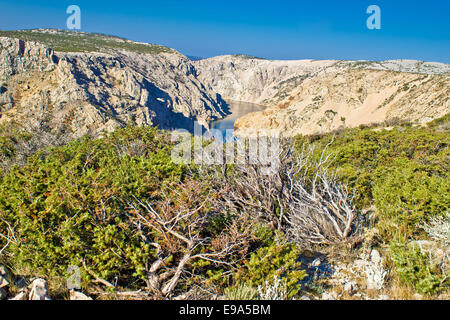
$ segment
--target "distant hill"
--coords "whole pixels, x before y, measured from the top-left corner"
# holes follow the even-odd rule
[[[163,129],[172,129],[183,128],[191,131],[195,120],[206,128],[211,119],[221,118],[225,114],[223,110],[224,103],[216,93],[206,88],[198,79],[195,69],[190,60],[175,50],[157,45],[141,43],[107,35],[47,29],[36,30],[0,31],[0,123],[14,121],[24,127],[36,130],[48,130],[74,137],[86,134],[98,135],[103,131],[111,131],[130,122],[140,126],[156,126]]]
[[[287,135],[323,133],[346,127],[350,127],[381,122],[409,121],[423,123],[442,116],[449,112],[450,65],[441,63],[409,60],[371,61],[307,60],[292,60],[286,61],[258,59],[243,55],[225,55],[194,62],[201,80],[208,85],[210,89],[217,92],[227,99],[267,105],[267,110],[248,114],[235,122],[236,135],[247,135],[262,129],[278,129]]]
[[[103,130],[110,131],[129,122],[139,125],[157,126],[166,129],[186,128],[191,130],[195,120],[208,128],[211,121],[225,116],[227,112],[222,98],[266,105],[266,110],[244,116],[236,121],[237,134],[245,135],[260,129],[280,129],[285,135],[308,134],[329,132],[340,128],[371,124],[377,122],[410,121],[424,123],[444,115],[450,110],[448,96],[450,65],[441,63],[408,60],[372,61],[310,60],[285,61],[268,60],[240,54],[215,57],[206,59],[193,56],[187,57],[173,49],[158,45],[137,42],[110,35],[51,29],[31,29],[33,30],[0,31],[0,122],[14,120],[27,127],[58,131],[77,136],[88,133],[96,135]]]
[[[114,36],[97,33],[91,33],[53,29],[31,29],[29,30],[7,31],[0,31],[0,36],[38,42],[47,46],[58,52],[105,52],[113,50],[124,50],[141,53],[171,53],[175,50],[163,46],[152,44],[137,42]]]

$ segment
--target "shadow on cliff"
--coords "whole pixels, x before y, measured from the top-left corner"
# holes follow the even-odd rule
[[[188,117],[179,112],[174,111],[174,102],[167,92],[159,88],[152,83],[144,79],[144,88],[149,92],[151,96],[147,104],[149,111],[153,111],[156,116],[156,124],[159,129],[172,130],[176,130],[183,129],[188,131],[192,134],[194,134],[194,125],[196,120]],[[218,120],[215,118],[222,118],[230,114],[229,106],[218,93],[216,96],[216,101],[211,99],[207,99],[209,103],[215,107],[215,111],[219,113],[219,117],[215,117],[209,120]],[[213,111],[208,105],[206,101],[202,99],[206,111]],[[201,124],[202,135],[210,129]]]
[[[156,126],[160,129],[168,130],[185,129],[194,135],[194,124],[197,119],[188,117],[181,113],[174,110],[175,103],[168,93],[143,77],[140,90],[146,90],[149,94],[148,99],[143,107],[147,108],[148,112],[145,116],[144,125],[149,125]],[[114,106],[108,105],[107,101],[110,99],[110,93],[104,90],[100,90],[95,97],[89,90],[90,85],[99,85],[94,78],[89,77],[79,69],[77,65],[68,59],[73,65],[72,73],[78,85],[82,87],[86,95],[86,100],[96,106],[98,109],[112,117],[117,119],[118,115]],[[217,120],[225,117],[231,113],[229,106],[225,101],[220,94],[217,94],[215,99],[206,95],[202,89],[202,99],[204,111],[209,111],[218,115],[208,120],[212,121]],[[90,64],[89,67],[95,78],[108,88],[114,87],[104,79],[101,72],[95,64]],[[130,103],[136,103],[137,108],[140,97],[132,97]],[[204,123],[202,126],[202,134],[210,129]],[[189,100],[185,102],[189,106]],[[178,105],[180,101],[176,101]]]

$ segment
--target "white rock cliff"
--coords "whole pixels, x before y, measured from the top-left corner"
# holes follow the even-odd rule
[[[266,110],[247,114],[235,122],[235,134],[239,136],[247,136],[266,129],[278,129],[286,136],[323,133],[346,127],[353,127],[385,122],[409,121],[421,124],[444,115],[450,111],[449,99],[450,65],[440,63],[400,60],[378,62],[362,61],[321,61],[309,60],[287,61],[272,61],[243,56],[220,56],[193,63],[198,68],[200,79],[207,84],[208,88],[229,99],[262,104],[268,106]]]
[[[189,59],[175,51],[150,54],[122,50],[109,53],[81,52],[77,53],[57,52],[40,43],[4,37],[0,37],[0,122],[13,120],[25,126],[38,129],[46,128],[55,132],[64,132],[75,138],[87,134],[96,135],[103,131],[110,131],[129,122],[142,126],[147,125],[168,129],[182,128],[191,129],[194,120],[206,127],[210,120],[224,117],[224,102],[214,91],[206,89],[197,77],[196,71]]]

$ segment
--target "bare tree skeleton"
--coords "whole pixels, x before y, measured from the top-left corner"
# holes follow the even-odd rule
[[[329,166],[331,162],[331,153],[327,153],[327,149],[331,142],[323,149],[319,160],[313,162],[314,147],[303,148],[297,157],[295,163],[286,175],[290,185],[289,222],[290,227],[289,231],[293,238],[306,245],[319,244],[328,244],[343,241],[356,234],[359,223],[353,203],[354,195],[349,194],[348,187],[340,182],[337,178],[336,171],[330,173]]]
[[[149,289],[152,293],[167,296],[172,295],[182,275],[187,269],[189,263],[196,259],[202,259],[207,260],[215,264],[225,264],[232,265],[225,258],[240,248],[243,240],[238,238],[225,244],[220,250],[209,252],[201,252],[197,249],[201,246],[211,245],[211,239],[201,235],[199,231],[204,225],[208,219],[208,215],[202,212],[202,208],[209,199],[208,198],[196,208],[179,210],[174,215],[169,215],[164,212],[157,212],[149,202],[140,200],[135,197],[135,201],[128,203],[133,212],[131,221],[138,229],[141,237],[145,242],[155,247],[156,251],[157,259],[151,263],[147,270],[147,282]],[[149,241],[148,236],[142,231],[144,226],[157,233],[165,240],[166,244],[173,244],[174,248],[168,248],[164,249],[159,243]],[[176,252],[183,254],[177,261],[175,266],[169,267],[167,264],[168,259]]]
[[[280,163],[279,170],[271,175],[263,175],[259,164],[251,164],[248,160],[243,164],[236,164],[232,170],[227,170],[227,163],[213,168],[207,165],[202,167],[202,176],[215,176],[216,187],[221,193],[221,198],[216,204],[217,210],[233,212],[237,214],[246,213],[253,217],[265,220],[276,229],[288,231],[295,240],[307,245],[320,244],[328,244],[348,239],[357,234],[359,225],[359,218],[352,203],[355,195],[350,195],[347,187],[338,180],[336,171],[332,172],[329,167],[334,159],[332,153],[328,152],[328,148],[335,140],[330,141],[323,149],[318,160],[314,160],[315,148],[312,144],[305,146],[298,152],[294,151],[292,140],[282,139],[279,154]]]

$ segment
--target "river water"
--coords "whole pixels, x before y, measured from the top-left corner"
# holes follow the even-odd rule
[[[249,113],[263,110],[267,107],[257,104],[249,103],[245,102],[233,101],[227,101],[231,114],[223,119],[215,121],[211,123],[211,129],[219,130],[226,141],[228,141],[235,138],[233,134],[234,130],[234,124],[237,119]]]

